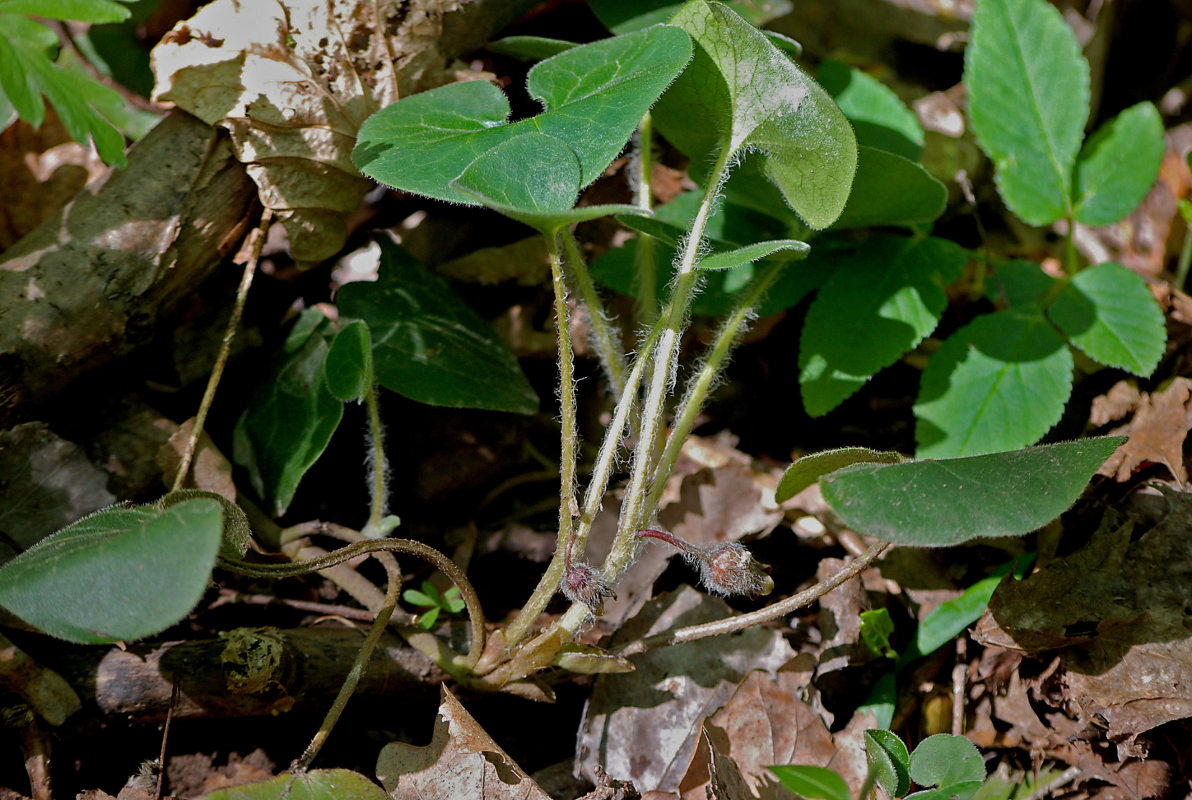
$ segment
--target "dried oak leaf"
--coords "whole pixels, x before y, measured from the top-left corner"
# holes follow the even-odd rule
[[[974,633],[983,642],[1030,652],[1059,649],[1069,704],[1082,719],[1105,728],[1110,739],[1129,743],[1139,734],[1170,721],[1192,717],[1192,617],[1192,541],[1187,532],[1192,526],[1192,498],[1185,494],[1165,492],[1170,507],[1166,517],[1132,542],[1135,522],[1107,519],[1086,545],[1065,558],[1057,559],[1022,581],[1005,580],[990,600],[989,611]]]
[[[447,82],[446,58],[440,51],[445,15],[467,5],[467,0],[428,0],[411,7],[407,0],[215,0],[175,27],[154,50],[155,99],[172,102],[206,122],[228,130],[235,153],[257,186],[262,205],[273,210],[288,232],[293,256],[300,262],[317,262],[334,254],[346,239],[345,214],[355,210],[373,183],[360,174],[350,159],[360,124],[373,112],[407,94]]]
[[[550,800],[549,796],[495,743],[444,685],[441,690],[441,700],[431,742],[423,748],[397,741],[386,745],[378,756],[377,775],[392,800],[420,800],[424,798],[489,798],[493,800]]]
[[[1143,395],[1136,414],[1124,431],[1129,433],[1129,439],[1102,466],[1098,473],[1110,476],[1119,482],[1128,480],[1133,472],[1146,462],[1160,463],[1166,466],[1181,487],[1187,484],[1188,476],[1183,457],[1183,443],[1192,422],[1192,380],[1180,377],[1175,379],[1161,391]]]

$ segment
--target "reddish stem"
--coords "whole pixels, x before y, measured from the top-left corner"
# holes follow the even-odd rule
[[[694,555],[702,552],[701,549],[682,539],[668,532],[652,529],[645,529],[635,533],[635,539],[650,538],[659,540],[671,545],[685,554]]]

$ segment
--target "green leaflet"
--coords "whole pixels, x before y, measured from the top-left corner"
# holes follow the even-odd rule
[[[343,417],[343,404],[328,391],[324,371],[331,335],[330,322],[316,309],[307,309],[297,320],[265,378],[254,392],[234,431],[233,459],[248,470],[253,488],[275,515],[281,515],[290,505],[301,479],[323,452]]]
[[[90,644],[135,640],[160,632],[184,619],[206,591],[221,542],[223,523],[220,503],[200,497],[179,502],[162,509],[155,505],[128,508],[116,506],[94,513],[44,539],[0,568],[0,606],[45,632],[75,643]]]
[[[482,81],[457,83],[407,97],[371,116],[361,127],[353,159],[364,174],[392,187],[446,201],[477,206],[477,197],[452,183],[474,162],[494,147],[525,133],[542,133],[561,142],[579,163],[579,176],[574,185],[544,187],[552,196],[570,192],[572,204],[579,191],[596,179],[620,152],[643,115],[686,64],[692,47],[686,34],[665,25],[573,48],[536,64],[527,77],[527,90],[547,110],[533,118],[509,124],[510,104],[499,88]],[[473,182],[467,187],[484,195],[501,193]],[[555,153],[533,160],[535,167]]]
[[[965,67],[970,122],[980,144],[997,166],[996,180],[1001,195],[1013,212],[1030,224],[1046,225],[1071,212],[1072,170],[1081,142],[1089,105],[1089,69],[1074,36],[1057,10],[1043,0],[981,0],[975,7]]]
[[[397,245],[382,237],[380,277],[376,282],[355,282],[341,288],[336,300],[342,316],[365,321],[371,333],[374,376],[380,385],[419,402],[450,407],[477,408],[531,414],[538,409],[538,399],[515,359],[488,324],[463,302],[446,283]]]
[[[947,339],[923,373],[915,408],[918,457],[951,457],[1011,450],[1037,441],[1059,420],[1072,387],[1073,360],[1069,348],[1038,308],[1010,309],[979,317]]]
[[[652,112],[656,125],[662,134],[698,164],[725,163],[743,149],[753,150],[760,172],[779,189],[786,204],[813,228],[822,229],[838,219],[848,197],[857,162],[856,140],[846,118],[826,92],[799,68],[763,34],[723,4],[689,0],[670,22],[688,32],[696,44],[691,63]]]
[[[1047,315],[1073,345],[1097,362],[1126,370],[1141,377],[1148,377],[1158,364],[1166,345],[1166,329],[1162,312],[1143,279],[1135,273],[1118,264],[1110,262],[1092,266],[1075,275],[1047,310]]]
[[[824,497],[838,515],[853,529],[889,542],[922,547],[952,546],[979,537],[1020,536],[1035,530],[1060,515],[1075,502],[1093,474],[1126,438],[1102,437],[969,457],[914,461],[891,465],[855,464],[820,479]]]
[[[1075,165],[1073,192],[1076,220],[1091,226],[1105,226],[1123,219],[1142,201],[1157,177],[1166,147],[1162,122],[1158,110],[1148,101],[1127,109],[1105,124],[1084,143]]]
[[[947,240],[932,238],[920,240],[889,236],[875,236],[857,250],[852,258],[829,276],[809,309],[801,335],[799,351],[800,383],[805,408],[813,416],[824,415],[863,386],[875,374],[915,347],[934,330],[948,302],[943,287],[961,277],[967,258],[963,250]]]

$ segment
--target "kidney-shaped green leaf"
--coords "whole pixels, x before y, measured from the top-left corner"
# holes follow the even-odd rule
[[[825,499],[849,526],[864,534],[895,543],[927,547],[955,545],[978,537],[1022,536],[1053,520],[1074,503],[1094,473],[1126,437],[1101,437],[965,458],[916,461],[890,465],[855,464],[820,479]]]
[[[361,774],[345,769],[328,769],[284,774],[270,780],[217,790],[205,796],[205,800],[389,800],[385,791]]]
[[[222,537],[221,505],[212,499],[192,499],[161,509],[153,505],[134,508],[114,507],[95,513],[46,538],[0,568],[0,606],[45,632],[75,643],[93,644],[140,639],[164,630],[187,616],[206,590]]]
[[[1150,376],[1163,354],[1166,343],[1166,329],[1162,312],[1143,279],[1135,273],[1116,263],[1109,262],[1090,267],[1075,275],[1046,312],[1049,317],[1071,343],[1091,358],[1103,364],[1123,369],[1142,377]]]
[[[484,81],[462,82],[406,97],[371,116],[361,127],[353,159],[365,175],[402,190],[442,200],[475,206],[480,201],[451,183],[481,155],[501,143],[527,132],[541,132],[562,141],[580,162],[580,176],[575,192],[593,182],[620,152],[642,117],[689,60],[691,46],[688,36],[673,27],[660,26],[569,49],[534,66],[527,79],[527,90],[546,110],[532,118],[509,124],[510,104],[501,90]]]
[[[857,161],[856,139],[846,118],[827,93],[765,35],[721,3],[690,0],[671,21],[689,33],[696,44],[691,64],[664,96],[653,113],[659,132],[699,164],[711,164],[719,157],[728,158],[744,149],[759,151],[761,172],[778,187],[788,205],[809,225],[819,230],[836,221],[849,195]]]
[[[922,786],[937,786],[944,789],[964,784],[980,783],[985,778],[986,770],[982,757],[974,744],[963,736],[947,734],[936,734],[923,740],[910,756],[909,771],[911,779]]]
[[[531,414],[538,409],[538,399],[517,362],[487,322],[463,302],[446,283],[399,246],[382,238],[380,276],[376,282],[355,282],[341,288],[336,301],[342,315],[366,321],[372,334],[375,377],[380,385],[419,402],[450,407],[477,408]]]

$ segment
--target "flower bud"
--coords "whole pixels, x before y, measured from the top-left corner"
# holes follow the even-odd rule
[[[746,547],[737,542],[724,542],[688,555],[688,560],[694,563],[699,571],[704,585],[711,593],[725,595],[744,595],[752,599],[768,594],[773,590],[774,584],[768,573],[768,567],[755,559]]]
[[[603,602],[606,597],[616,598],[616,594],[607,584],[598,571],[589,565],[580,563],[571,565],[564,577],[561,588],[563,593],[570,601],[581,603],[587,606],[593,615],[599,616],[603,610]]]

